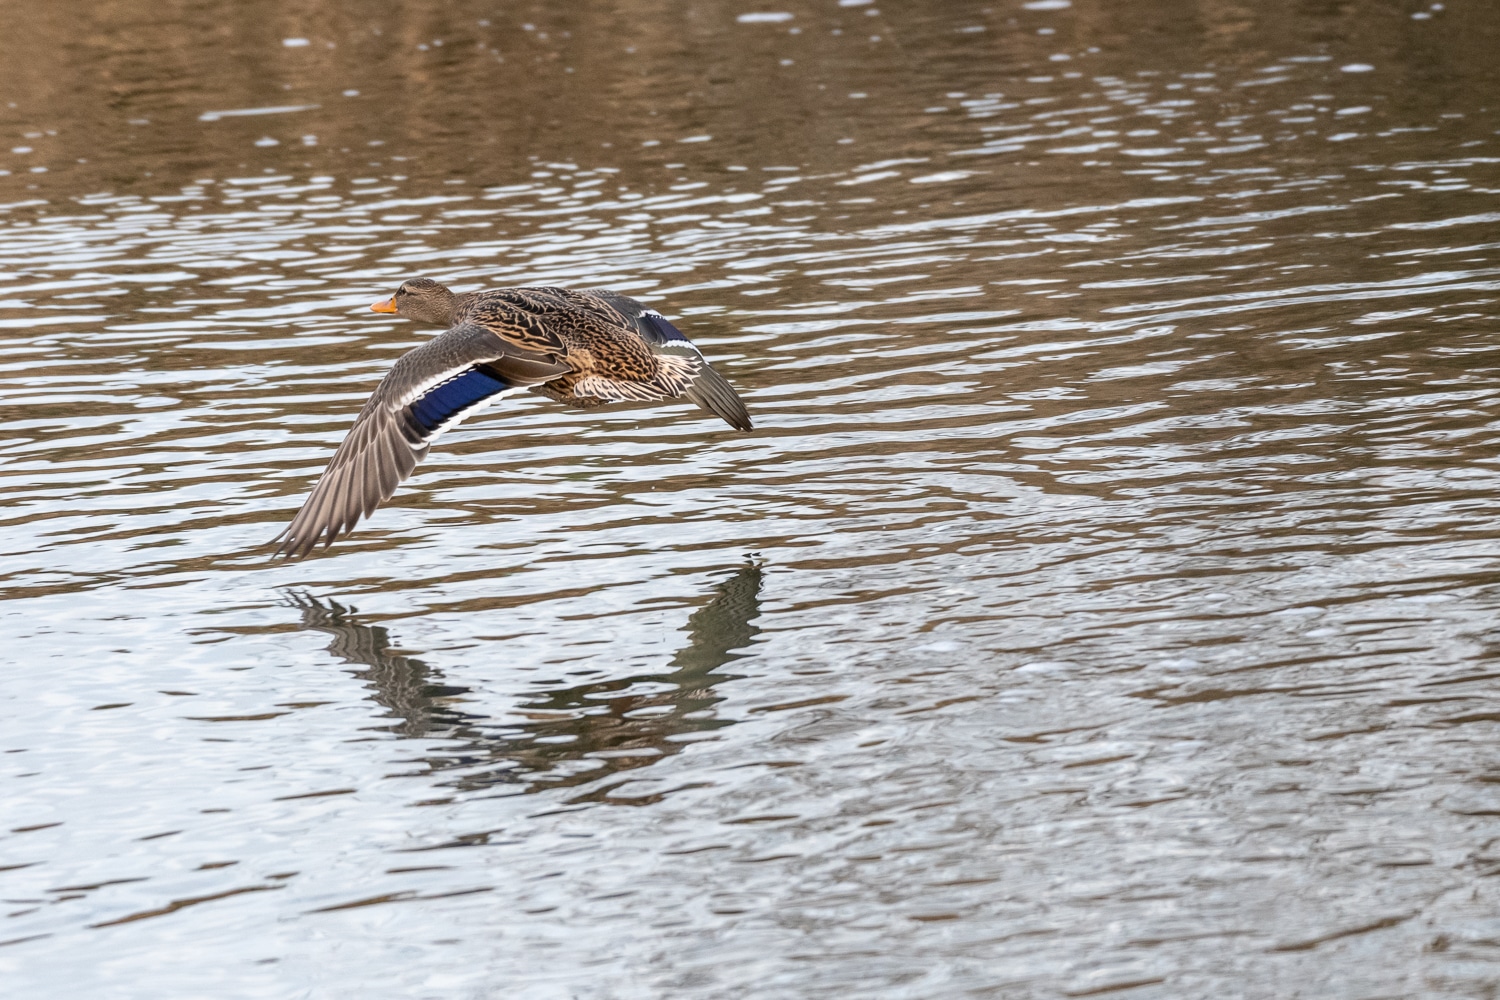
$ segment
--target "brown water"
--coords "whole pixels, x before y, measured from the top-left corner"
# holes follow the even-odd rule
[[[1488,997],[1500,990],[1500,423],[1500,6],[1478,3],[1108,0],[561,4],[120,0],[74,5],[22,0],[0,49],[0,362],[0,546],[0,980],[14,997],[619,998],[696,997]],[[364,309],[418,273],[473,287],[536,282],[617,287],[674,316],[743,391],[759,429],[739,436],[687,405],[566,412],[539,398],[510,399],[452,435],[373,521],[324,556],[271,564],[268,551],[383,369],[427,334]]]

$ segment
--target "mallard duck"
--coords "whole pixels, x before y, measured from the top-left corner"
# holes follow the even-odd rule
[[[401,356],[368,399],[303,506],[280,536],[277,555],[303,557],[321,541],[326,547],[392,495],[442,433],[502,397],[525,388],[579,409],[617,401],[686,397],[739,431],[752,430],[751,419],[737,393],[681,332],[657,312],[624,295],[605,290],[581,291],[550,287],[508,288],[457,295],[433,279],[406,280],[390,298],[373,303],[371,310],[445,328],[445,332]]]

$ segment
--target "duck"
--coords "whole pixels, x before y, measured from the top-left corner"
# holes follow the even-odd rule
[[[527,389],[575,409],[589,409],[615,402],[686,398],[741,432],[753,430],[751,418],[740,396],[684,334],[658,312],[623,294],[603,289],[577,290],[555,287],[516,287],[457,294],[433,279],[415,278],[404,281],[389,298],[376,301],[369,309],[445,330],[399,358],[373,391],[297,514],[276,538],[273,557],[303,558],[321,542],[325,549],[392,496],[442,434],[507,395]]]

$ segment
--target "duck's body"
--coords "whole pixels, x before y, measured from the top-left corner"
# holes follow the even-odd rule
[[[527,388],[574,407],[591,407],[622,400],[648,400],[684,396],[741,431],[751,430],[751,419],[733,388],[714,370],[685,336],[656,312],[623,295],[605,290],[580,291],[547,287],[502,289],[458,295],[428,279],[413,279],[372,309],[447,328],[445,332],[400,357],[372,394],[305,503],[282,535],[278,554],[303,557],[322,540],[325,547],[391,496],[442,433],[501,396]]]

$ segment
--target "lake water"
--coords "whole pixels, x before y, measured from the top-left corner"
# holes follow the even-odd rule
[[[82,6],[21,0],[0,50],[0,449],[0,973],[6,997],[171,998],[1488,997],[1500,990],[1500,208],[1500,6],[1481,3],[1105,0],[552,4],[462,0],[433,5],[115,0]],[[271,561],[272,546],[383,370],[430,334],[366,308],[417,274],[471,288],[544,283],[618,288],[672,316],[742,391],[758,429],[738,435],[686,403],[571,412],[534,396],[511,398],[447,437],[395,498],[349,538],[301,563]]]

